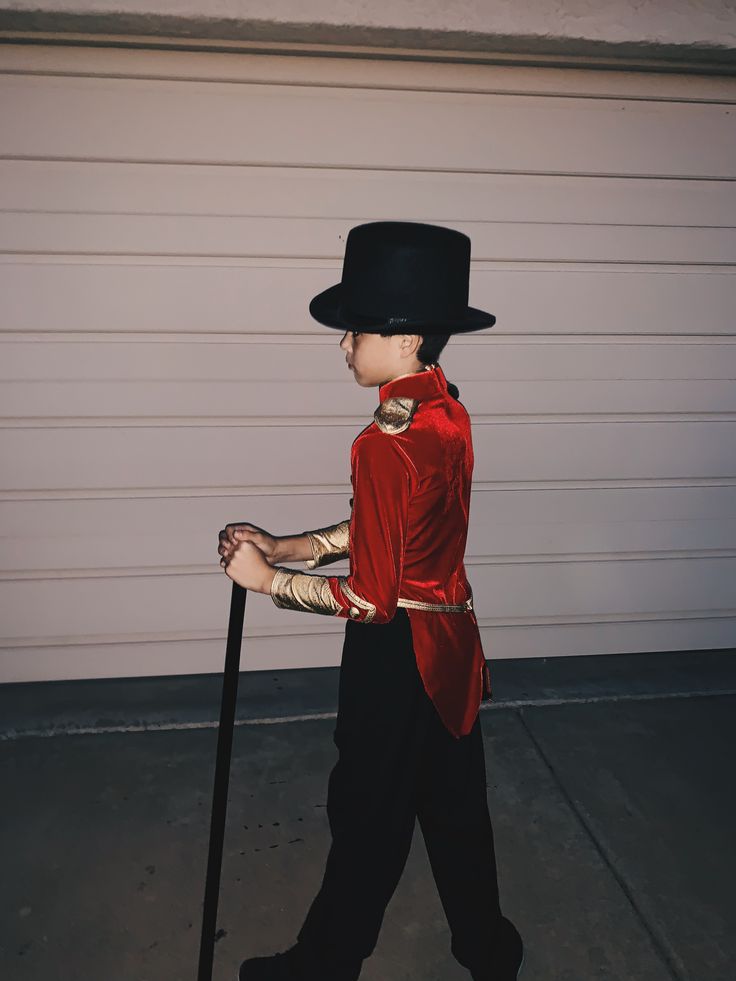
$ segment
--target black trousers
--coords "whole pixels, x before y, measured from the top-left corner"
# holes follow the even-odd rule
[[[361,961],[374,951],[386,907],[402,875],[418,818],[438,892],[450,928],[452,955],[466,968],[487,963],[501,918],[493,832],[488,809],[485,761],[479,717],[468,735],[457,739],[448,732],[425,691],[416,664],[409,617],[401,606],[390,623],[372,625],[347,620],[340,675],[338,713],[333,737],[340,754],[328,780],[327,812],[332,838],[322,883],[299,932],[297,946],[317,964],[338,966],[321,974],[339,981],[353,981],[359,977]]]

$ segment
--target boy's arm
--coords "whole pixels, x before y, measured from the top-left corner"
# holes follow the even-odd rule
[[[305,532],[297,535],[274,536],[275,548],[272,557],[268,560],[273,564],[292,561],[308,561],[313,555],[310,543]]]
[[[271,595],[275,604],[283,608],[343,617],[366,622],[388,622],[395,613],[404,556],[409,500],[416,483],[414,470],[394,436],[379,431],[363,437],[355,449],[353,472],[353,508],[349,528],[351,571],[349,576],[331,576],[311,575],[290,569],[277,567],[271,588]]]
[[[313,568],[337,561],[349,555],[349,530],[350,518],[338,523],[317,529],[304,531],[296,535],[274,536],[276,544],[272,565],[292,561],[305,561],[308,568]]]

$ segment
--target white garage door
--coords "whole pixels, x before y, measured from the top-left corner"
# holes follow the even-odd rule
[[[729,647],[736,644],[736,280],[735,276],[736,78],[329,58],[4,45],[0,51],[0,197],[2,589],[0,679],[8,681],[221,671],[231,584],[218,565],[217,532],[228,520],[249,520],[280,533],[294,533],[348,516],[350,442],[371,417],[378,393],[356,387],[337,345],[341,336],[309,318],[310,297],[339,279],[345,236],[355,223],[386,218],[446,223],[472,238],[471,302],[498,315],[487,334],[452,339],[441,361],[473,417],[476,467],[467,563],[488,658]],[[266,596],[248,600],[244,665],[250,669],[338,664],[344,622],[278,610]]]

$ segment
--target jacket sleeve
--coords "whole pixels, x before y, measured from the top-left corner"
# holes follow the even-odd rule
[[[364,622],[386,622],[392,619],[396,609],[403,567],[407,530],[409,501],[416,487],[415,471],[396,437],[377,430],[361,436],[354,446],[352,458],[353,507],[349,528],[350,575],[346,576],[311,575],[294,570],[278,567],[271,588],[271,596],[278,607],[343,617]]]

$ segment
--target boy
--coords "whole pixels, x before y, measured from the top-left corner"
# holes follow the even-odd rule
[[[493,835],[487,804],[485,763],[478,707],[492,693],[463,561],[467,534],[473,455],[469,417],[437,361],[450,335],[493,325],[495,316],[468,306],[470,239],[456,230],[417,222],[369,222],[349,230],[341,282],[313,298],[309,312],[322,324],[345,331],[339,344],[358,385],[379,387],[379,404],[372,421],[355,439],[351,448],[352,516],[334,525],[293,536],[275,537],[251,524],[230,525],[220,533],[219,551],[226,574],[245,588],[269,594],[279,608],[346,618],[334,739],[340,756],[329,777],[327,806],[332,842],[322,883],[293,947],[271,956],[247,959],[241,966],[238,981],[354,981],[375,946],[385,909],[402,874],[418,817],[435,880],[451,932],[451,952],[476,981],[516,981],[523,958],[521,937],[500,909]],[[311,575],[279,564],[303,559],[314,569],[344,556],[350,558],[349,576]]]

